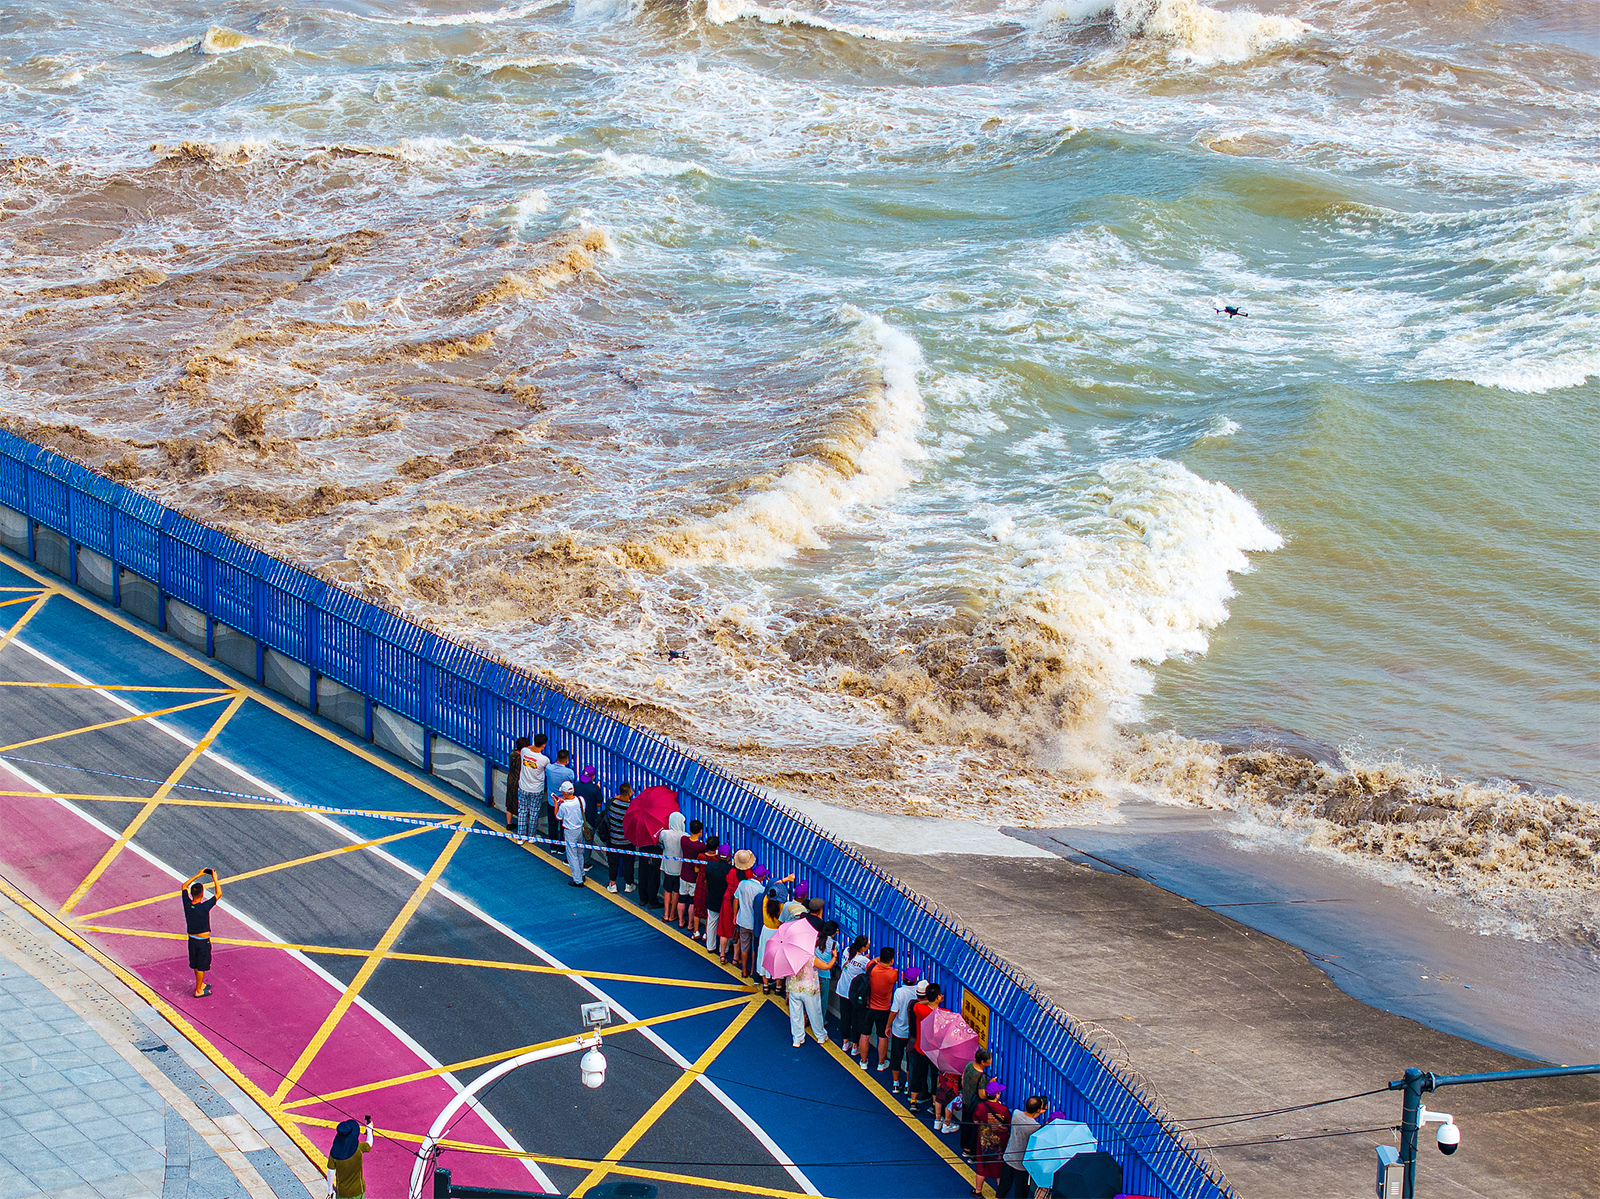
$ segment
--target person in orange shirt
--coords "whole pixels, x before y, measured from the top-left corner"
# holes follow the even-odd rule
[[[893,996],[900,974],[894,966],[895,950],[891,947],[883,947],[877,959],[868,966],[864,975],[867,993],[867,1021],[862,1025],[859,1010],[857,1016],[859,1030],[858,1057],[862,1071],[868,1070],[868,1048],[869,1034],[876,1036],[878,1051],[878,1072],[888,1071],[890,1060],[890,1040],[888,1032]]]
[[[941,1007],[943,998],[942,988],[936,981],[918,984],[918,997],[912,1006],[912,1039],[910,1047],[909,1092],[908,1103],[913,1111],[918,1111],[923,1102],[931,1097],[935,1080],[932,1063],[920,1047],[923,1020],[933,1011]]]

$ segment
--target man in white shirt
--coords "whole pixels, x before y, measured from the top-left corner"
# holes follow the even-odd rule
[[[543,752],[547,742],[546,735],[540,734],[534,737],[532,746],[520,749],[521,763],[518,781],[517,835],[521,838],[531,836],[545,800],[546,770],[551,761]]]
[[[576,796],[574,783],[568,781],[561,784],[560,797],[556,812],[562,828],[567,859],[572,875],[570,886],[584,887],[584,866],[583,843],[584,814],[582,800]]]
[[[911,1007],[917,998],[917,985],[920,979],[920,971],[913,966],[903,972],[891,999],[890,1060],[892,1075],[891,1093],[897,1095],[902,1094],[905,1081],[904,1076],[908,1066],[907,1048],[911,1038]]]

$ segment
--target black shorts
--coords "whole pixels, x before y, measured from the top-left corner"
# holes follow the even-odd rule
[[[188,956],[190,969],[205,971],[211,969],[212,957],[212,945],[209,939],[204,938],[188,937]]]
[[[863,1022],[859,1010],[856,1014],[857,1027],[860,1034],[864,1035],[869,1031],[873,1033],[880,1039],[886,1037],[889,1024],[892,1014],[890,1010],[868,1009],[865,1022]]]

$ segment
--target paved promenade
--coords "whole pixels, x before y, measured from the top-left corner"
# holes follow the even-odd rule
[[[247,1118],[169,1043],[175,1035],[160,1017],[88,956],[62,942],[7,899],[0,897],[0,1199],[48,1194],[55,1199],[243,1199],[309,1199],[310,1193],[295,1172],[315,1183],[315,1171],[281,1131],[268,1145],[259,1126],[276,1131],[254,1105],[241,1104],[254,1118]]]
[[[502,836],[500,815],[359,742],[228,670],[9,557],[0,566],[0,801],[0,889],[118,975],[272,1120],[310,1162],[325,1152],[337,1121],[372,1112],[380,1135],[367,1167],[371,1195],[402,1196],[424,1131],[451,1097],[481,1071],[531,1048],[568,1042],[579,1030],[579,1004],[602,999],[611,1010],[606,1086],[585,1091],[570,1055],[524,1068],[500,1081],[450,1129],[443,1161],[463,1184],[580,1194],[608,1179],[646,1178],[667,1198],[690,1195],[964,1195],[971,1183],[949,1137],[936,1136],[832,1046],[791,1049],[786,1012],[636,904],[594,885],[575,890],[555,862]],[[193,998],[177,883],[205,865],[223,876],[224,899],[213,914],[213,995]]]

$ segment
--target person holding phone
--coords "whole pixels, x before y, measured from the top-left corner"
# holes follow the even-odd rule
[[[366,1193],[362,1162],[362,1156],[371,1150],[373,1142],[372,1116],[364,1115],[364,1132],[354,1119],[345,1120],[337,1126],[327,1162],[328,1199],[363,1199]]]
[[[210,913],[220,898],[220,882],[214,869],[207,867],[185,881],[181,895],[187,932],[188,957],[189,965],[195,974],[194,998],[210,996],[212,989],[205,981],[205,974],[211,967],[212,955]],[[209,875],[213,893],[210,899],[204,897],[205,885],[202,879]]]

